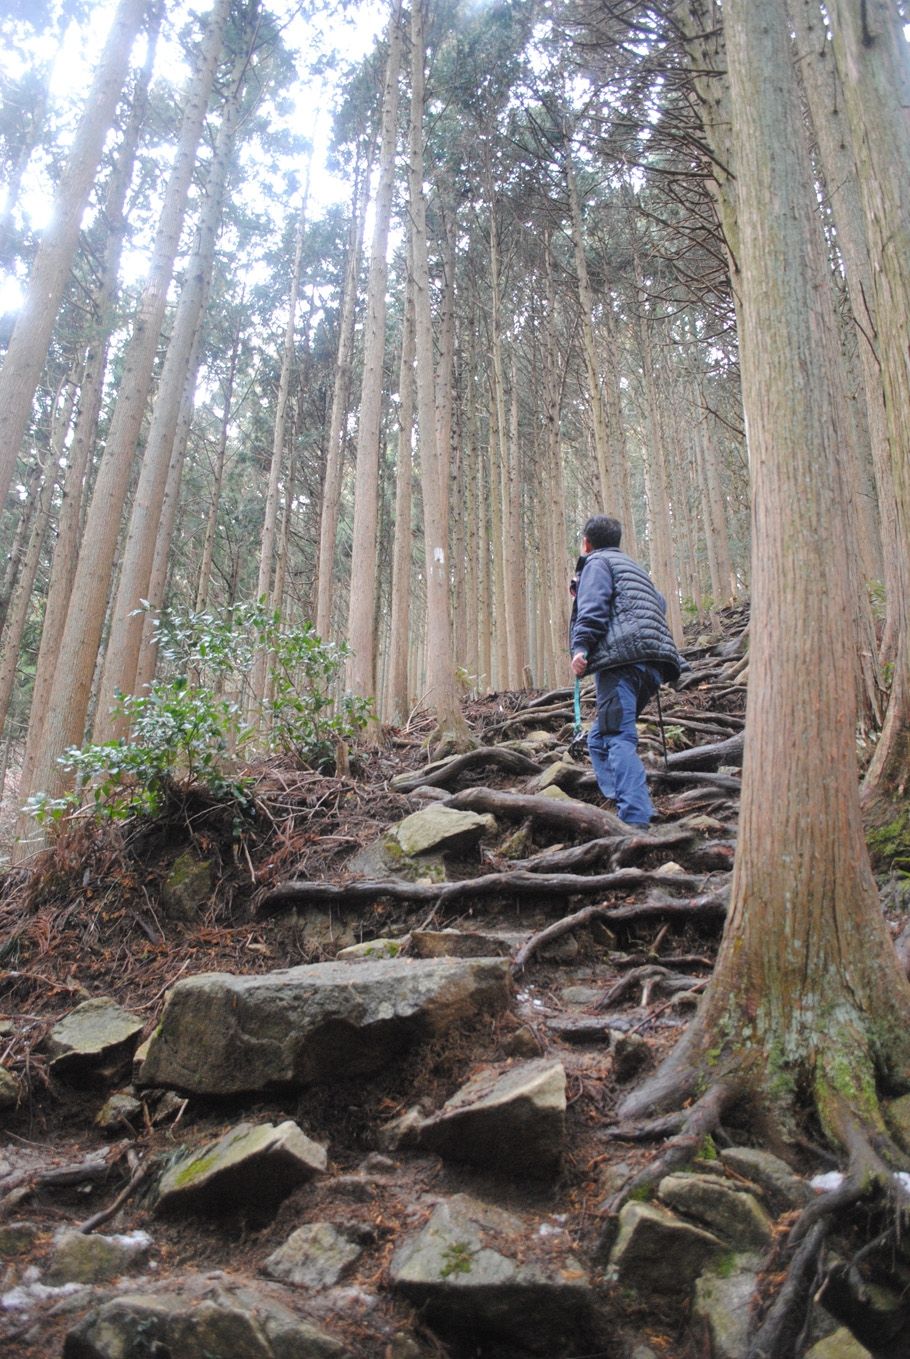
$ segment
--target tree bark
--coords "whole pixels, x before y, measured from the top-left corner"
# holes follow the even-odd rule
[[[707,1086],[752,1096],[786,1136],[810,1096],[824,1132],[835,1143],[854,1146],[851,1119],[881,1128],[875,1078],[902,1089],[910,1082],[910,995],[882,915],[865,848],[857,788],[851,691],[851,623],[837,471],[836,397],[830,389],[828,267],[791,56],[785,0],[727,0],[723,8],[731,89],[741,271],[737,278],[743,389],[753,472],[753,578],[750,667],[742,807],[728,921],[713,979],[687,1034],[655,1076],[620,1106],[621,1118],[676,1102]],[[812,379],[794,384],[794,372]]]
[[[206,195],[175,316],[174,325],[156,395],[147,441],[132,507],[98,695],[94,729],[96,743],[127,736],[129,721],[124,715],[113,716],[116,693],[135,694],[136,678],[144,625],[142,603],[148,596],[152,565],[174,441],[192,355],[210,291],[217,237],[222,213],[230,153],[239,116],[242,80],[250,62],[246,49],[237,56],[231,91],[226,100],[206,184]]]
[[[365,219],[370,185],[371,154],[360,168],[360,182],[354,193],[339,333],[321,510],[316,593],[316,632],[327,641],[332,633],[332,615],[335,549],[340,505],[345,442],[344,429],[349,407],[355,334],[355,307],[362,252]]]
[[[78,241],[80,225],[127,72],[130,53],[146,9],[147,0],[121,0],[93,82],[55,200],[51,222],[44,234],[30,276],[27,296],[0,371],[0,506],[6,501],[31,412],[33,398],[47,354],[52,333]]]
[[[66,785],[66,777],[57,760],[65,750],[83,740],[91,684],[101,638],[120,521],[146,401],[198,145],[228,17],[229,0],[217,0],[187,97],[180,137],[159,223],[150,272],[125,356],[120,389],[87,518],[68,611],[49,697],[41,747],[35,758],[33,789],[56,797]]]
[[[448,450],[438,448],[434,394],[433,343],[424,187],[423,120],[424,116],[425,64],[424,14],[421,3],[412,6],[411,27],[411,110],[409,136],[409,194],[412,262],[414,277],[416,337],[416,384],[426,569],[426,636],[427,698],[435,710],[437,726],[433,739],[444,745],[466,748],[472,742],[460,707],[454,669],[449,591],[447,498],[448,476]]]
[[[863,785],[863,804],[867,819],[876,826],[894,821],[896,813],[907,820],[907,772],[910,767],[910,423],[910,278],[906,269],[910,251],[910,196],[907,189],[910,166],[910,125],[906,119],[910,98],[910,64],[900,18],[890,0],[869,0],[860,7],[835,0],[826,7],[831,23],[834,56],[842,85],[862,198],[869,252],[873,267],[872,280],[896,512],[897,579],[893,585],[897,629],[892,688],[883,729]]]
[[[378,184],[374,207],[374,222],[365,323],[363,367],[355,481],[351,571],[347,636],[351,651],[347,667],[347,687],[356,695],[366,698],[375,696],[378,509],[379,505],[379,467],[385,343],[387,256],[394,182],[400,58],[402,46],[401,2],[392,0],[388,32],[388,50],[382,106],[382,127]]]

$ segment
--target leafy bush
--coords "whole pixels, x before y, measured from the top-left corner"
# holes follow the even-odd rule
[[[163,674],[142,696],[118,696],[117,712],[129,721],[130,737],[68,750],[60,762],[76,775],[74,793],[56,800],[39,793],[26,806],[40,821],[57,820],[84,802],[87,791],[96,815],[115,818],[161,810],[179,778],[205,788],[215,799],[248,807],[250,780],[238,771],[241,756],[258,752],[291,754],[301,763],[319,769],[332,768],[337,740],[347,740],[363,729],[370,716],[370,703],[346,696],[337,707],[330,692],[348,651],[321,640],[308,622],[293,628],[259,604],[242,604],[222,613],[161,614],[154,635]],[[257,700],[255,678],[265,685],[266,698]]]

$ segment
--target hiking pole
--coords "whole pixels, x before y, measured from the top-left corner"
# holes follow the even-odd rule
[[[656,694],[659,723],[663,752],[665,771],[669,773],[669,768],[667,748],[663,715],[662,710],[659,687]]]
[[[581,678],[576,676],[574,686],[574,729],[573,738],[569,746],[569,754],[574,755],[576,747],[580,747],[583,737],[581,710]]]

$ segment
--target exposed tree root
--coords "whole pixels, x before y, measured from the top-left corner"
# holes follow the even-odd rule
[[[632,1177],[601,1207],[613,1220],[627,1201],[644,1189],[649,1189],[674,1169],[692,1161],[706,1138],[718,1128],[724,1113],[739,1098],[740,1088],[732,1082],[719,1079],[682,1115],[680,1130],[667,1141],[660,1155],[649,1165]],[[599,1244],[601,1250],[608,1248],[615,1236],[616,1222],[611,1220],[605,1226]]]
[[[500,791],[485,787],[477,787],[464,790],[448,799],[445,805],[459,809],[492,814],[510,820],[522,820],[530,816],[536,825],[550,827],[564,833],[579,837],[586,836],[629,835],[628,829],[620,819],[606,809],[575,801],[554,799],[549,797]]]
[[[361,880],[342,885],[323,882],[291,881],[279,884],[261,897],[257,906],[258,914],[267,914],[282,907],[308,903],[345,905],[367,900],[385,899],[437,906],[464,900],[515,897],[537,898],[599,895],[667,881],[660,873],[626,867],[613,873],[587,876],[566,874],[541,874],[521,871],[491,874],[477,878],[441,884],[422,884],[383,880]],[[598,908],[606,919],[618,922],[660,917],[713,921],[722,920],[726,904],[721,896],[710,895],[691,899],[653,898],[632,906]],[[701,879],[677,877],[672,882],[682,887],[700,885]]]
[[[722,741],[673,753],[668,756],[668,763],[671,770],[675,769],[694,770],[715,767],[723,763],[741,764],[744,745],[744,733],[738,733]]]
[[[590,867],[605,860],[614,868],[634,862],[648,852],[676,849],[692,844],[694,832],[685,829],[658,834],[655,838],[635,836],[631,837],[626,834],[600,837],[575,846],[544,851],[527,859],[513,861],[513,867],[536,872],[557,871]]]
[[[820,1259],[827,1232],[827,1223],[817,1222],[798,1246],[789,1264],[785,1281],[758,1330],[750,1340],[746,1359],[790,1359],[798,1350],[809,1302],[820,1278]]]
[[[520,775],[538,775],[543,772],[543,767],[519,752],[500,746],[482,746],[453,757],[433,762],[414,772],[396,776],[391,781],[391,786],[396,792],[406,793],[422,786],[453,788],[463,772],[480,768],[493,768]]]

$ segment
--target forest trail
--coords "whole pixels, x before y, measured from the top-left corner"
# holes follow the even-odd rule
[[[238,845],[210,810],[188,799],[169,823],[63,840],[33,875],[10,874],[2,909],[4,988],[11,999],[2,1031],[10,1101],[0,1162],[0,1333],[10,1354],[218,1356],[430,1356],[609,1355],[621,1359],[743,1359],[752,1295],[769,1300],[775,1222],[813,1197],[806,1180],[741,1136],[689,1151],[696,1174],[667,1174],[651,1202],[628,1201],[617,1222],[607,1205],[655,1150],[609,1128],[614,1101],[676,1041],[710,974],[733,862],[745,692],[745,613],[729,611],[724,633],[687,650],[693,670],[680,693],[664,696],[665,764],[655,715],[642,717],[643,743],[659,815],[650,833],[631,833],[602,806],[586,759],[572,759],[572,691],[502,696],[469,709],[477,751],[420,767],[417,736],[397,733],[347,781],[271,769],[258,788],[259,829]],[[816,1307],[814,1337],[823,1346],[835,1323]],[[118,1027],[108,1042],[97,1039],[99,1010]],[[828,1167],[807,1154],[804,1176]]]

